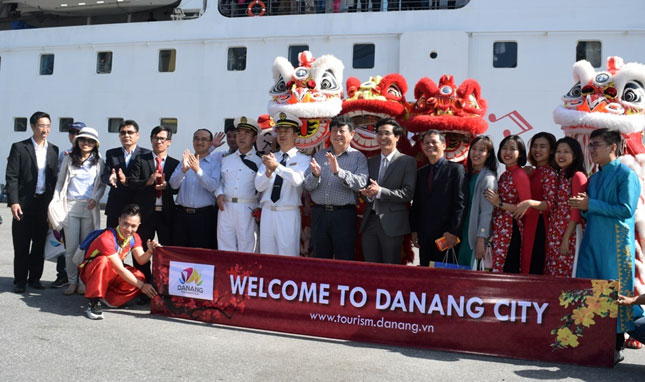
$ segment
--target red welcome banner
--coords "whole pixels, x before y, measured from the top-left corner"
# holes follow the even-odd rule
[[[156,248],[153,271],[159,296],[152,300],[151,313],[221,324],[315,336],[394,345],[612,368],[615,342],[617,282],[477,272],[301,258],[174,247]]]

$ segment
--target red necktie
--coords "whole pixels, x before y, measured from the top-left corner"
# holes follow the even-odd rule
[[[431,164],[430,167],[427,180],[428,192],[431,192],[432,190],[433,185],[434,169],[434,165]]]
[[[156,172],[163,175],[162,162],[162,158],[158,157],[155,158],[157,163]],[[156,184],[159,185],[163,184],[164,180],[162,175],[162,177],[157,177],[156,180]],[[162,190],[158,189],[160,190],[156,190],[156,194],[157,198],[158,198],[162,196]]]

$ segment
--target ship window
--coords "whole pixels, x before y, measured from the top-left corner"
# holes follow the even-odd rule
[[[582,60],[586,60],[590,62],[594,68],[600,68],[602,63],[601,46],[601,41],[578,41],[576,48],[576,61]]]
[[[288,54],[289,60],[293,66],[295,68],[299,66],[299,61],[298,56],[301,52],[309,50],[309,46],[307,45],[291,45],[293,46],[289,46],[289,49]]]
[[[14,131],[19,132],[23,132],[27,130],[27,118],[23,117],[18,117],[14,118]]]
[[[228,49],[227,68],[228,71],[244,71],[246,68],[247,47],[232,47]]]
[[[108,132],[111,133],[118,133],[120,124],[122,123],[124,119],[122,118],[109,118],[108,121]]]
[[[112,65],[112,60],[113,52],[98,52],[97,55],[96,74],[107,74],[111,73]]]
[[[173,134],[177,134],[178,120],[177,118],[161,118],[160,121],[160,125],[169,128],[172,132]]]
[[[513,68],[517,67],[517,42],[494,42],[493,53],[493,67],[498,68]]]
[[[353,48],[353,68],[357,69],[361,69],[374,68],[375,56],[375,44],[355,44]]]
[[[59,131],[62,132],[69,132],[69,128],[70,126],[74,121],[74,119],[72,118],[59,118]]]
[[[166,50],[159,50],[159,57],[158,72],[175,72],[176,56],[176,49],[168,49]]]
[[[42,54],[40,57],[40,75],[52,75],[54,70],[54,54]]]

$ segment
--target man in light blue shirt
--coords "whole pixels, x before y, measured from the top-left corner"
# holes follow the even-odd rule
[[[175,245],[181,246],[207,248],[216,248],[216,238],[213,234],[216,226],[216,200],[215,193],[219,185],[221,166],[221,159],[216,156],[210,155],[208,151],[213,138],[211,132],[206,129],[198,129],[193,136],[193,142],[194,154],[187,150],[183,154],[181,163],[175,170],[170,178],[171,187],[179,190],[176,201],[178,207],[173,238]]]

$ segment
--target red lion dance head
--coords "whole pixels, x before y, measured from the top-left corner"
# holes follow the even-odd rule
[[[452,161],[460,162],[466,159],[470,143],[474,137],[485,132],[488,126],[487,122],[484,118],[487,108],[487,103],[481,96],[480,86],[475,80],[467,79],[457,88],[452,75],[442,75],[438,87],[431,79],[424,77],[416,84],[414,93],[416,100],[410,112],[410,118],[404,123],[408,130],[414,133],[420,133],[433,129],[441,131],[446,136],[446,143],[445,158]]]
[[[355,134],[351,144],[355,148],[368,154],[379,149],[374,128],[377,121],[382,118],[391,118],[403,120],[408,110],[408,106],[405,97],[408,87],[404,77],[397,73],[389,74],[384,77],[378,76],[369,78],[367,82],[361,83],[357,77],[349,77],[346,82],[347,98],[343,101],[341,114],[351,117],[355,125]]]

